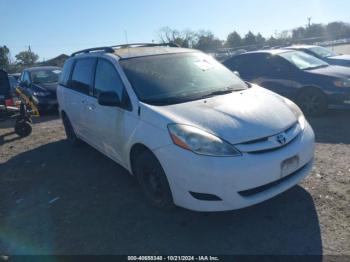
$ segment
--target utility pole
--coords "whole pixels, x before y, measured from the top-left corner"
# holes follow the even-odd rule
[[[124,30],[125,39],[127,46],[128,44],[128,37],[127,30]]]
[[[33,60],[33,56],[30,45],[29,44],[28,50],[30,55],[31,65],[35,64],[34,63]]]
[[[311,23],[311,21],[312,17],[309,17],[307,18],[308,22],[308,26],[310,29]]]
[[[9,50],[8,56],[9,64],[11,65],[14,61],[13,62],[11,51]]]

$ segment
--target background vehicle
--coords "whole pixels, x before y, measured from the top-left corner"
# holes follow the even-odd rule
[[[285,49],[300,51],[302,51],[314,56],[332,65],[334,65],[345,66],[350,67],[350,55],[339,55],[330,50],[326,48],[321,46],[305,45],[298,45],[294,46],[286,47]]]
[[[11,89],[12,94],[15,95],[16,91],[16,89],[19,85],[19,83],[20,73],[19,75],[17,74],[9,74],[8,77]]]
[[[300,110],[293,102],[265,89],[247,84],[210,56],[195,50],[171,47],[153,44],[137,44],[139,45],[96,48],[85,50],[75,53],[66,61],[57,91],[60,111],[68,139],[75,144],[81,139],[126,168],[136,176],[145,195],[154,206],[167,209],[174,204],[193,210],[206,211],[232,210],[255,204],[270,198],[292,187],[308,174],[313,164],[314,146],[314,136],[313,131]]]
[[[315,57],[299,51],[276,49],[278,50],[268,50],[245,53],[227,60],[223,63],[232,71],[238,71],[244,80],[254,83],[295,101],[300,105],[305,113],[311,115],[318,115],[326,112],[329,107],[338,108],[350,108],[350,68],[331,65]]]
[[[61,73],[61,68],[57,67],[46,66],[44,67],[35,67],[26,69],[22,72],[19,85],[22,92],[28,97],[29,97],[39,110],[40,111],[44,111],[52,109],[56,109],[58,105],[57,100],[56,91],[57,87],[58,79]]]
[[[6,71],[0,69],[0,101],[2,101],[2,103],[5,103],[5,100],[12,98],[11,89],[9,80],[8,75]]]
[[[13,106],[12,95],[10,86],[10,82],[6,71],[0,69],[0,121],[5,121],[9,119],[15,119],[14,129],[15,133],[22,137],[28,136],[32,130],[30,123],[31,119],[30,113],[25,102],[21,102],[19,108]]]

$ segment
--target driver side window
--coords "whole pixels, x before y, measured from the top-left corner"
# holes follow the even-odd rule
[[[24,72],[23,75],[22,79],[22,83],[23,83],[28,86],[30,85],[30,80],[29,73],[28,72]]]
[[[266,58],[267,61],[265,70],[266,70],[267,73],[272,74],[279,73],[277,74],[284,73],[288,73],[291,69],[289,63],[277,56],[270,56]]]
[[[129,104],[129,100],[125,89],[121,79],[117,71],[112,63],[104,59],[98,59],[95,76],[95,80],[93,94],[94,97],[98,98],[101,92],[113,92],[117,93],[123,105],[128,106]]]

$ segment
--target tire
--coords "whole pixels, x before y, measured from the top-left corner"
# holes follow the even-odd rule
[[[309,116],[318,116],[324,114],[328,109],[328,104],[326,96],[320,91],[313,89],[308,89],[306,90],[301,92],[298,97],[297,100],[298,105],[299,105],[304,113]]]
[[[63,115],[62,118],[63,123],[67,139],[73,146],[79,146],[81,144],[81,140],[77,137],[73,128],[67,116]]]
[[[15,125],[15,132],[18,136],[23,137],[29,136],[30,135],[32,131],[32,129],[31,124],[24,120],[19,120],[21,121],[17,121]]]
[[[170,188],[166,175],[163,170],[159,162],[156,158],[150,151],[144,151],[138,155],[133,163],[133,169],[140,186],[144,194],[151,204],[156,207],[160,209],[168,211],[173,209],[175,206],[173,202],[172,194]]]

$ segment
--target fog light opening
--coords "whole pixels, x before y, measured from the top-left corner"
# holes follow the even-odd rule
[[[192,196],[193,197],[199,200],[206,201],[222,201],[222,199],[221,198],[217,196],[212,194],[207,194],[203,193],[191,192],[191,191],[189,192]]]

